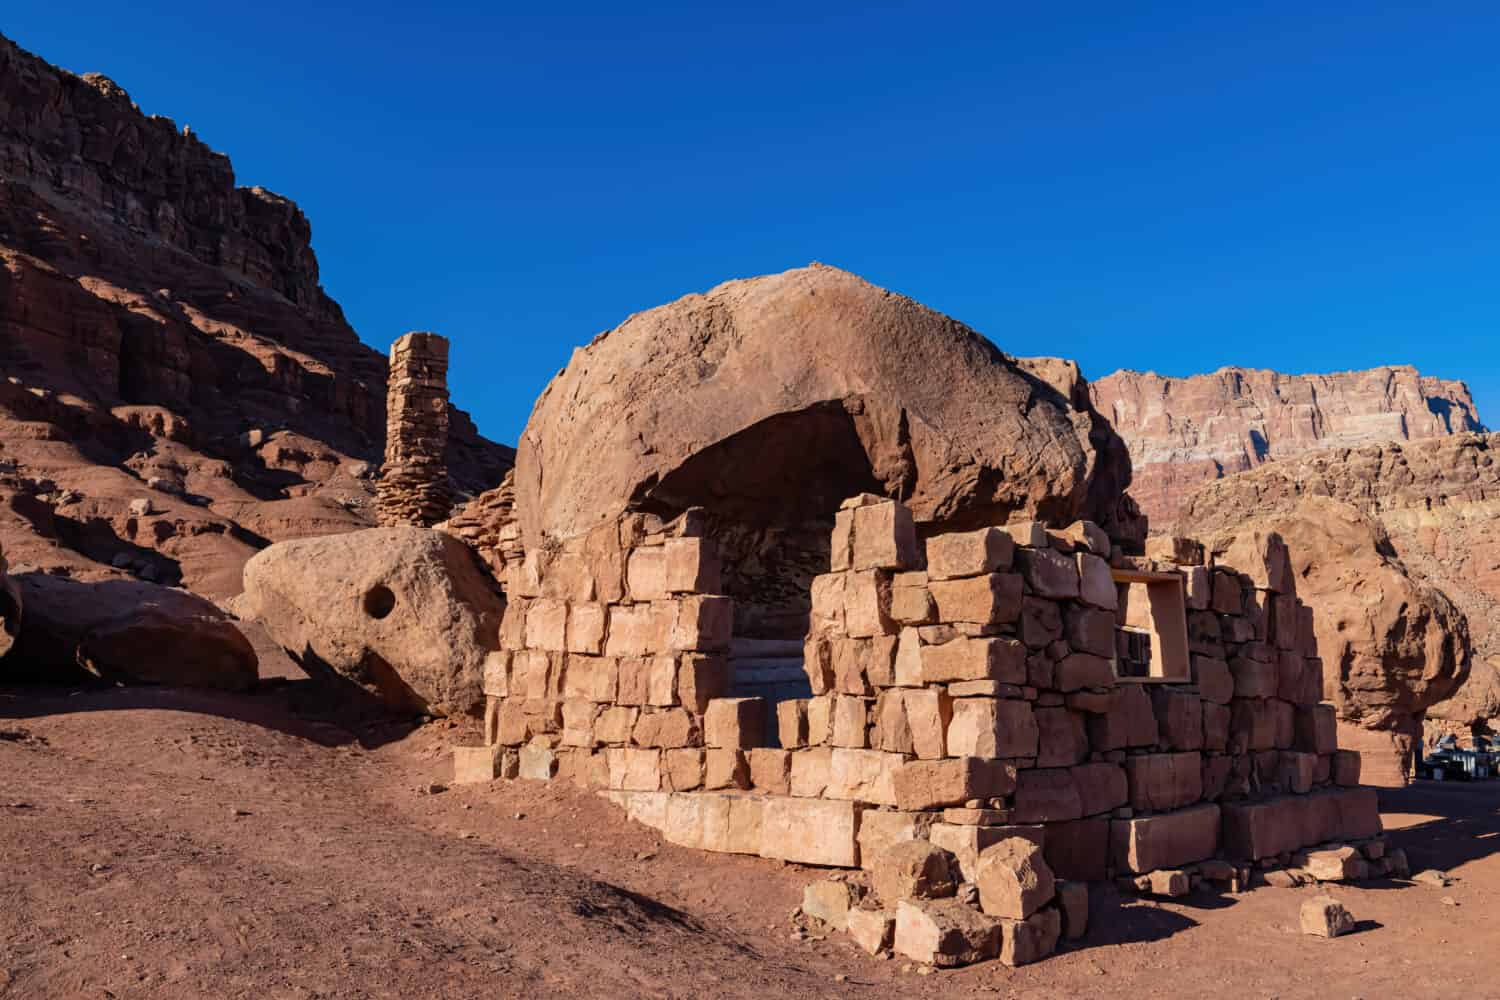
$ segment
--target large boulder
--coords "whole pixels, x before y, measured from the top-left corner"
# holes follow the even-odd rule
[[[257,554],[244,566],[244,594],[234,602],[240,615],[258,621],[310,674],[334,673],[353,682],[394,710],[448,714],[476,711],[482,703],[483,661],[496,646],[504,602],[468,547],[449,535],[425,528],[389,527],[278,543]]]
[[[258,662],[253,647],[227,615],[210,602],[185,591],[135,580],[80,581],[34,572],[15,576],[26,610],[13,650],[5,658],[0,675],[18,679],[70,682],[89,674],[113,683],[147,683],[241,691],[250,688],[258,678]]]
[[[23,607],[19,587],[7,574],[7,563],[2,549],[0,549],[0,657],[4,657],[14,645],[20,629],[21,616]]]
[[[842,270],[815,265],[775,275],[731,282],[634,316],[579,350],[539,398],[520,443],[515,477],[516,501],[526,548],[581,535],[630,507],[677,509],[695,505],[746,522],[795,521],[830,514],[843,498],[865,490],[903,499],[921,522],[958,526],[1024,518],[1064,525],[1082,517],[1111,526],[1130,472],[1125,450],[1092,408],[1078,371],[1058,361],[1018,362],[963,324]]]
[[[1364,749],[1380,745],[1403,757],[1420,736],[1423,713],[1431,706],[1453,694],[1468,676],[1472,656],[1467,620],[1442,591],[1418,581],[1397,556],[1382,526],[1353,506],[1331,498],[1308,495],[1281,506],[1270,504],[1255,518],[1232,503],[1213,505],[1196,496],[1185,506],[1186,528],[1210,541],[1214,553],[1227,553],[1240,536],[1277,534],[1286,543],[1297,594],[1313,611],[1318,654],[1322,661],[1324,698],[1336,705],[1341,722],[1381,734],[1379,738],[1350,738]],[[1214,496],[1224,496],[1236,478],[1213,484]],[[1390,768],[1375,766],[1368,773],[1399,772],[1404,763]]]

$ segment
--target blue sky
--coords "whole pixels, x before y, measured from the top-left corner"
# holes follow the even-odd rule
[[[635,312],[726,280],[821,261],[847,268],[962,319],[1010,353],[1072,356],[1095,378],[1123,366],[1183,376],[1233,363],[1302,373],[1400,363],[1470,383],[1487,423],[1500,425],[1500,58],[1500,6],[1489,4],[821,4],[761,2],[736,11],[698,4],[512,6],[493,3],[367,3],[338,14],[280,0],[242,5],[75,2],[8,9],[0,30],[62,67],[113,76],[147,112],[167,114],[232,156],[241,184],[262,184],[297,200],[311,217],[324,281],[364,339],[381,350],[406,329],[436,329],[454,340],[453,394],[489,435],[514,443],[537,394],[575,348]]]

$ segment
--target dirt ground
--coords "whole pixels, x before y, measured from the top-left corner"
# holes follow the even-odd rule
[[[0,998],[148,997],[361,998],[386,997],[907,997],[914,991],[940,995],[1325,998],[1500,997],[1500,785],[1427,784],[1381,796],[1392,843],[1406,848],[1415,868],[1442,867],[1459,880],[1447,889],[1382,881],[1334,890],[1361,923],[1357,934],[1328,942],[1297,933],[1298,904],[1315,890],[1260,888],[1240,896],[1203,895],[1168,903],[1094,893],[1089,937],[1041,964],[1013,971],[996,963],[923,977],[903,961],[870,959],[841,936],[795,941],[788,918],[817,870],[673,848],[598,797],[559,783],[498,782],[431,793],[451,773],[447,747],[467,730],[441,721],[417,729],[337,720],[306,682],[281,681],[247,697],[152,689],[81,691],[0,689]]]

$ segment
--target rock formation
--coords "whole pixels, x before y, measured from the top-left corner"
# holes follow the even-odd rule
[[[1129,446],[1134,472],[1131,493],[1150,518],[1153,530],[1170,530],[1182,501],[1200,484],[1313,450],[1378,442],[1426,438],[1483,429],[1466,385],[1422,376],[1412,367],[1399,366],[1323,375],[1287,375],[1271,371],[1230,368],[1181,379],[1131,371],[1117,372],[1091,384],[1094,403]]]
[[[1352,504],[1314,494],[1257,495],[1255,485],[1288,473],[1288,464],[1276,464],[1258,472],[1216,482],[1191,497],[1185,505],[1181,523],[1212,542],[1215,553],[1227,550],[1236,538],[1254,532],[1279,535],[1290,551],[1298,596],[1312,608],[1324,697],[1339,709],[1341,743],[1362,752],[1366,782],[1399,785],[1410,772],[1410,756],[1421,737],[1424,712],[1454,693],[1469,674],[1470,642],[1465,617],[1441,591],[1416,580],[1400,559],[1381,525]]]
[[[385,359],[362,343],[320,286],[308,220],[293,202],[262,189],[236,187],[231,162],[167,118],[142,114],[122,88],[101,75],[73,76],[0,39],[0,533],[13,567],[69,574],[79,579],[136,579],[182,585],[216,599],[237,593],[244,560],[271,541],[356,529],[373,523],[373,482],[385,434]],[[500,481],[513,452],[481,438],[464,413],[450,409],[447,465],[459,489],[475,493]]]
[[[673,510],[695,505],[740,519],[775,508],[787,524],[835,510],[841,498],[863,491],[903,498],[922,524],[959,524],[1010,517],[1068,523],[1082,516],[1112,523],[1118,491],[1096,489],[1097,481],[1129,482],[1122,452],[1097,448],[1108,426],[1075,409],[1072,398],[962,324],[838,269],[815,266],[728,284],[634,316],[580,350],[540,397],[519,446],[515,483],[517,508],[528,549],[547,539],[576,537],[633,505]],[[1070,390],[1082,383],[1075,372],[1064,376]]]
[[[429,527],[447,518],[454,504],[445,462],[449,407],[446,383],[449,349],[447,340],[433,333],[413,332],[398,339],[391,347],[387,408],[386,457],[377,491],[377,512],[381,524]]]
[[[235,602],[236,612],[262,625],[313,676],[337,675],[359,686],[391,709],[451,715],[473,710],[483,703],[482,684],[485,657],[498,643],[498,627],[506,605],[465,544],[444,533],[413,527],[390,527],[278,543],[254,556],[244,568],[244,592]]]
[[[22,603],[19,589],[15,582],[7,574],[8,568],[3,549],[0,547],[0,657],[4,657],[13,646],[20,629],[22,610]]]
[[[254,685],[258,675],[258,659],[252,646],[232,620],[210,602],[184,591],[135,580],[109,580],[89,583],[33,572],[16,577],[25,601],[25,615],[13,652],[0,665],[0,678],[72,683],[88,675],[113,683],[148,683],[242,691]]]
[[[1377,444],[1312,453],[1202,488],[1184,507],[1184,521],[1197,524],[1209,520],[1225,523],[1260,512],[1291,509],[1303,497],[1330,497],[1354,506],[1379,523],[1406,571],[1420,582],[1444,592],[1467,618],[1473,641],[1474,661],[1470,676],[1451,699],[1431,706],[1428,716],[1463,730],[1500,717],[1500,435],[1465,434],[1413,442]]]

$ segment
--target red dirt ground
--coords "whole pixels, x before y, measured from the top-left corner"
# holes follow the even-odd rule
[[[923,977],[902,960],[872,960],[841,936],[794,941],[789,916],[816,870],[675,848],[598,797],[559,783],[499,782],[425,794],[450,775],[447,747],[467,729],[441,722],[415,730],[335,721],[305,682],[280,682],[248,697],[144,688],[73,692],[0,689],[0,998],[33,998],[714,997],[906,997],[911,995],[1329,998],[1500,997],[1500,783],[1427,785],[1382,795],[1393,846],[1405,846],[1415,869],[1441,867],[1460,880],[1448,888],[1380,882],[1333,889],[1360,922],[1360,932],[1331,942],[1297,934],[1298,904],[1316,890],[1260,888],[1240,896],[1201,895],[1168,904],[1095,892],[1089,938],[1041,964],[1013,971],[996,963]]]

